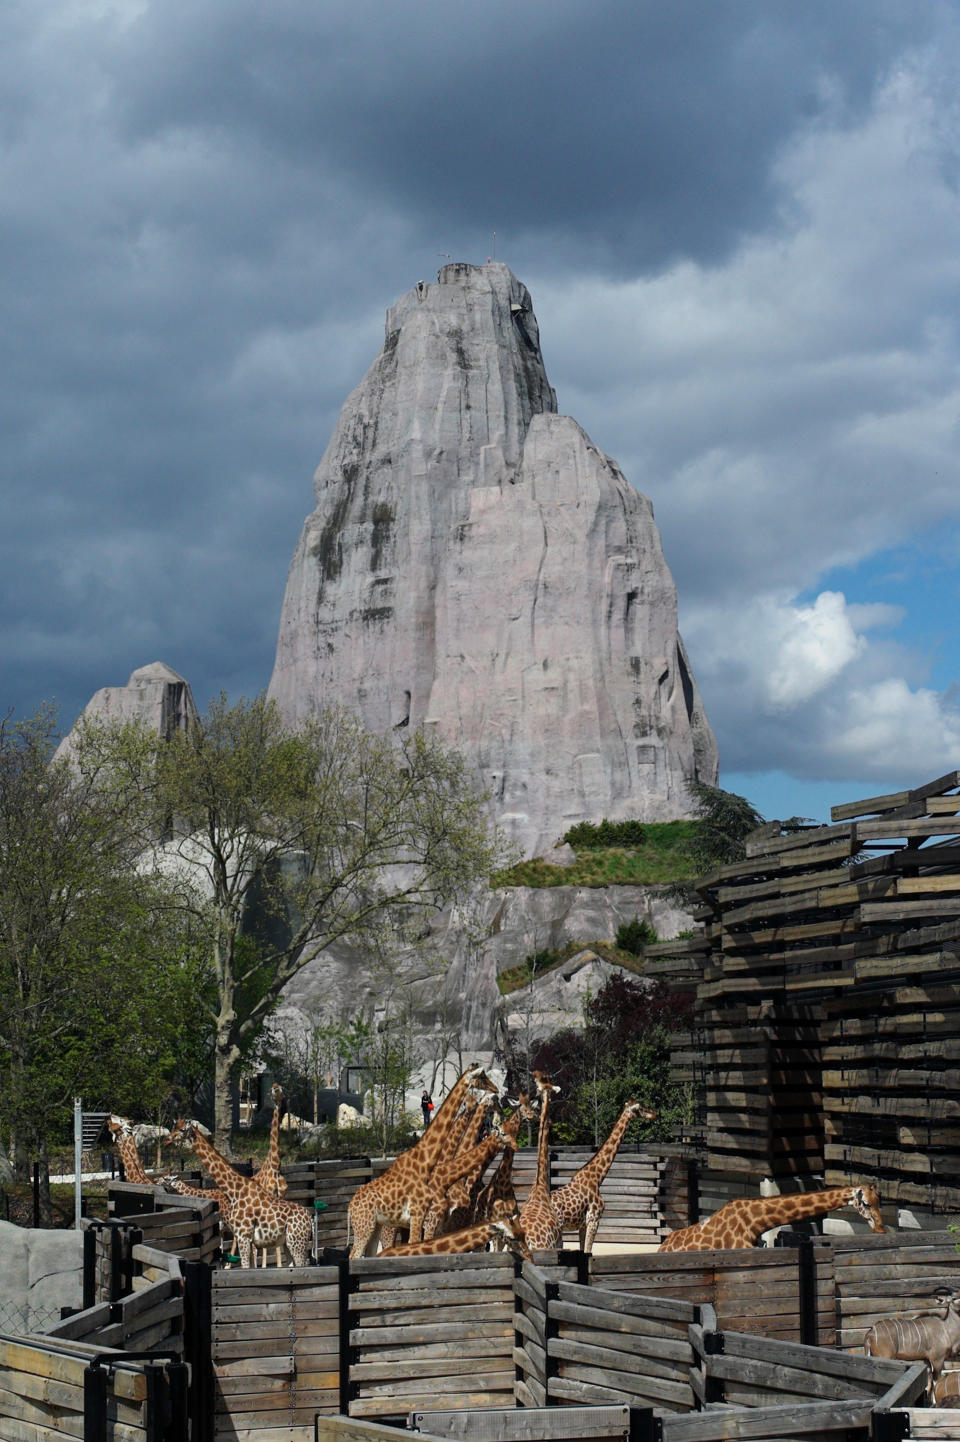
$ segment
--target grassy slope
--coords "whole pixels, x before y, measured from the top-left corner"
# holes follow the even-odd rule
[[[539,858],[523,862],[494,876],[493,884],[497,886],[549,887],[563,885],[598,887],[613,885],[654,885],[695,878],[696,870],[689,857],[688,846],[696,832],[698,822],[679,820],[663,823],[650,823],[645,826],[645,844],[637,849],[610,848],[578,851],[575,865],[567,867],[551,866]]]

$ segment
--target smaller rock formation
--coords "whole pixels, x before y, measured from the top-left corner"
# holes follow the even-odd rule
[[[134,670],[125,686],[105,687],[96,692],[82,712],[81,720],[107,722],[124,722],[141,721],[168,740],[176,731],[185,729],[198,715],[189,683],[168,666],[159,661]],[[60,743],[56,756],[60,758],[70,753],[73,730]]]
[[[4,1330],[20,1335],[43,1330],[60,1321],[62,1307],[79,1308],[82,1304],[83,1235],[75,1230],[37,1230],[0,1221],[0,1277]]]

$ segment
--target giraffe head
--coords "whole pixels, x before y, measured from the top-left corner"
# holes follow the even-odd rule
[[[181,1118],[176,1120],[166,1140],[168,1145],[190,1146],[198,1132],[206,1137],[210,1136],[209,1129],[195,1119]]]
[[[656,1120],[658,1114],[656,1110],[645,1105],[636,1100],[630,1100],[625,1104],[624,1113],[628,1115],[631,1121],[635,1119],[648,1123]]]
[[[867,1184],[856,1184],[850,1188],[849,1203],[868,1223],[874,1232],[882,1233],[886,1231],[880,1212],[880,1198],[875,1188]]]
[[[113,1137],[117,1140],[121,1138],[133,1137],[133,1128],[130,1120],[115,1114],[109,1114],[107,1121],[107,1126]]]
[[[560,1087],[552,1083],[549,1078],[543,1073],[539,1071],[533,1071],[531,1074],[534,1081],[538,1096],[541,1100],[546,1093],[559,1093]]]
[[[539,1100],[531,1100],[529,1093],[522,1093],[517,1098],[507,1097],[504,1103],[512,1108],[514,1113],[519,1113],[521,1119],[528,1121],[535,1120]]]
[[[502,1217],[492,1221],[492,1227],[503,1239],[504,1244],[507,1249],[518,1254],[524,1259],[530,1261],[534,1260],[518,1218],[514,1217]]]

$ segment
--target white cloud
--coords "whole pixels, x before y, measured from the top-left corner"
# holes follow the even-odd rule
[[[719,702],[713,718],[721,737],[721,756],[728,771],[778,769],[811,779],[854,776],[892,785],[912,784],[960,766],[960,716],[953,693],[941,694],[925,685],[911,686],[903,674],[890,674],[890,665],[905,660],[894,647],[872,641],[865,632],[893,626],[901,617],[897,607],[848,605],[842,593],[824,590],[809,605],[778,594],[755,598],[743,608],[730,611],[705,608],[692,614],[687,629],[690,647],[702,659],[700,685]]]

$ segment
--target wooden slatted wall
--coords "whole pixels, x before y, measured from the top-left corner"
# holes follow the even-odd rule
[[[392,1415],[430,1408],[490,1408],[514,1405],[514,1268],[512,1255],[486,1254],[361,1259],[350,1262],[349,1415],[360,1417]]]
[[[214,1437],[239,1442],[301,1442],[312,1435],[314,1414],[334,1415],[340,1411],[340,1313],[338,1268],[325,1267],[260,1270],[232,1269],[213,1272],[211,1345],[215,1395]]]
[[[590,1261],[590,1285],[619,1292],[710,1304],[716,1309],[718,1327],[789,1341],[801,1341],[800,1266],[796,1249],[776,1248],[721,1251],[594,1255]],[[834,1346],[836,1308],[831,1249],[817,1249],[817,1341],[823,1346]]]
[[[713,1174],[755,1184],[763,1177],[825,1175],[827,1186],[855,1179],[877,1180],[886,1201],[942,1212],[960,1212],[960,775],[953,772],[913,790],[834,807],[831,824],[781,835],[780,823],[769,823],[747,838],[747,858],[700,879],[702,937],[681,944],[697,980],[697,1024],[704,1039],[704,1138],[707,1166]],[[679,959],[669,956],[647,962],[650,976]]]

